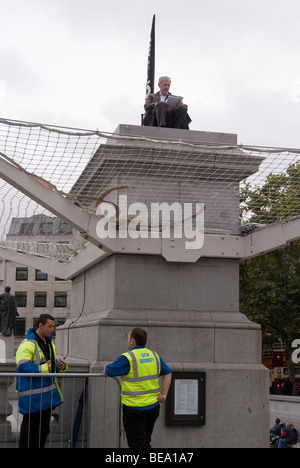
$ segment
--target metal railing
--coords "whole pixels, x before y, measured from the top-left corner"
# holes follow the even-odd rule
[[[63,397],[64,403],[51,411],[50,426],[45,447],[50,448],[67,448],[110,447],[119,448],[121,443],[121,418],[120,385],[118,378],[106,378],[102,373],[61,373],[57,374],[11,373],[0,373],[0,448],[18,448],[20,444],[20,433],[23,421],[23,415],[19,413],[19,407],[18,394],[16,390],[16,378],[57,378]],[[108,412],[106,401],[108,396],[115,399],[115,413]],[[34,418],[30,414],[27,418],[28,425],[35,424]],[[41,441],[41,434],[39,429],[39,441]]]

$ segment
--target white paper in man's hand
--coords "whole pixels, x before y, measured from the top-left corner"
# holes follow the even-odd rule
[[[174,110],[178,102],[183,100],[183,97],[179,96],[175,96],[171,95],[173,96],[169,96],[167,100],[168,106],[168,110]]]

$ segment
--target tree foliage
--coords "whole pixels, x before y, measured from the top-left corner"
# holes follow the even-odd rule
[[[240,299],[241,311],[250,319],[261,325],[263,334],[276,338],[281,338],[291,353],[291,344],[293,340],[300,337],[300,241],[297,240],[289,245],[276,251],[251,259],[241,262],[240,275]],[[289,167],[286,172],[276,175],[270,174],[263,186],[252,188],[249,184],[244,186],[241,191],[241,216],[251,222],[267,224],[300,215],[300,164],[294,164]]]

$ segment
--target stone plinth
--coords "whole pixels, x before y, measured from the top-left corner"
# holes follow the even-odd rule
[[[259,326],[250,322],[246,317],[239,313],[238,295],[239,275],[239,262],[235,260],[201,259],[195,264],[170,264],[160,257],[132,255],[113,255],[73,280],[72,312],[77,321],[69,328],[69,321],[57,331],[57,344],[62,354],[68,352],[64,347],[68,342],[70,359],[92,363],[97,362],[100,368],[125,351],[128,331],[135,326],[142,326],[148,331],[149,345],[158,352],[174,371],[203,371],[207,373],[207,422],[205,427],[165,427],[163,414],[159,423],[160,428],[154,435],[154,447],[263,446],[267,441],[269,420],[268,411],[268,372],[261,364],[261,334]],[[242,431],[229,438],[225,428],[238,422],[241,427],[247,427],[247,431]],[[85,304],[82,312],[83,299]]]
[[[0,333],[0,364],[5,363],[14,362],[14,336],[12,335],[7,337]]]
[[[239,225],[239,182],[256,172],[263,158],[251,155],[235,146],[237,135],[169,129],[165,129],[121,125],[115,130],[116,139],[111,138],[99,146],[93,157],[70,192],[97,198],[113,187],[129,187],[106,195],[105,200],[118,204],[118,194],[126,194],[128,204],[138,202],[150,207],[151,203],[190,203],[203,202],[205,206],[205,229],[217,229],[223,232],[236,230]],[[84,202],[92,208],[96,202]],[[126,139],[118,139],[122,135]]]
[[[110,256],[77,276],[73,281],[71,319],[57,330],[57,347],[59,353],[73,360],[90,364],[92,369],[100,369],[126,350],[128,332],[135,326],[144,327],[148,333],[148,346],[158,352],[174,371],[199,371],[206,373],[206,426],[165,426],[164,405],[153,435],[153,447],[161,448],[242,447],[267,447],[269,426],[268,370],[261,365],[261,332],[259,326],[251,322],[239,312],[239,259],[201,257],[196,263],[180,262],[169,263],[159,255],[117,254]],[[218,228],[219,232],[235,229],[238,224],[239,208],[239,181],[257,170],[262,159],[252,158],[238,149],[225,153],[216,149],[202,157],[201,147],[195,148],[194,161],[184,147],[181,152],[171,142],[166,155],[157,154],[159,143],[147,141],[141,152],[141,141],[134,141],[123,150],[119,141],[111,141],[98,150],[90,164],[73,188],[77,192],[96,195],[110,188],[102,184],[102,176],[110,165],[115,164],[109,180],[111,185],[128,183],[132,188],[129,202],[137,201],[151,203],[158,196],[155,187],[161,187],[168,186],[169,199],[157,201],[205,201],[205,228]],[[103,416],[95,417],[89,430],[91,446],[115,447],[110,435],[115,430],[118,396],[113,388],[109,397],[99,390],[91,396],[94,411],[104,403],[107,415],[103,432]],[[154,138],[183,140],[223,145],[235,144],[237,136],[202,132],[195,132],[121,126],[116,133],[136,134]],[[182,169],[175,178],[173,173],[179,162]],[[140,163],[147,167],[147,176],[140,169]],[[190,184],[186,180],[187,175],[195,178]],[[169,170],[170,178],[165,178]]]

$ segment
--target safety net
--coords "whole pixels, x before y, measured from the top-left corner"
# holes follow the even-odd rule
[[[238,145],[226,146],[194,141],[170,140],[70,128],[34,123],[0,119],[0,247],[57,259],[67,262],[86,246],[86,242],[74,228],[72,221],[66,222],[64,216],[58,216],[59,205],[55,210],[36,202],[28,190],[24,193],[17,182],[19,173],[24,173],[47,188],[68,199],[82,210],[95,214],[100,203],[106,201],[117,207],[120,194],[128,196],[128,204],[143,203],[148,206],[152,203],[203,203],[205,207],[205,229],[211,232],[239,235],[244,235],[249,224],[265,225],[300,215],[300,191],[299,187],[300,173],[300,150],[294,149]],[[4,167],[8,163],[15,171],[15,182],[6,182]]]

